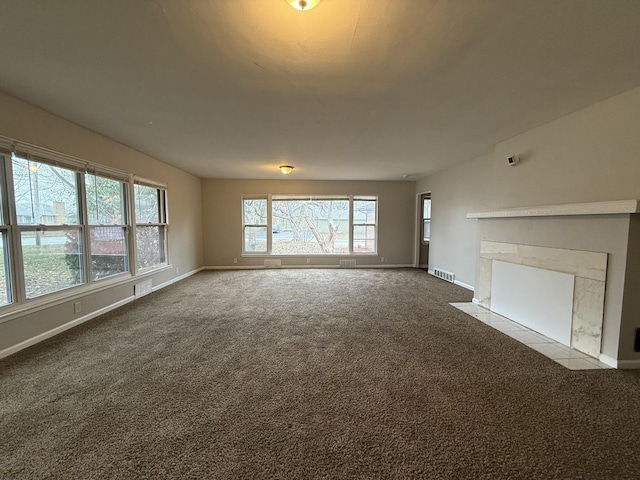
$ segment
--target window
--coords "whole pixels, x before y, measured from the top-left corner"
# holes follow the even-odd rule
[[[24,158],[13,155],[11,165],[13,176],[13,193],[17,226],[18,241],[21,247],[21,255],[25,297],[29,299],[84,283],[85,279],[83,235],[83,227],[80,222],[78,173],[70,169]]]
[[[353,253],[376,253],[376,234],[377,214],[376,210],[377,202],[376,198],[362,198],[356,197],[353,202]]]
[[[155,185],[143,183],[138,179],[134,185],[135,203],[137,261],[138,267],[141,269],[167,264],[167,256],[166,233],[167,226],[166,203],[166,188]]]
[[[430,232],[431,210],[431,198],[430,194],[425,194],[422,198],[422,217],[423,221],[422,234],[423,243],[426,243],[430,241]]]
[[[243,253],[267,253],[267,198],[243,198]]]
[[[343,196],[271,195],[254,196],[246,195],[243,198],[243,253],[252,254],[297,255],[315,255],[365,253],[376,253],[377,197]]]
[[[85,174],[88,223],[89,227],[89,243],[91,255],[91,265],[92,279],[95,281],[129,271],[126,200],[128,183],[96,174]]]
[[[328,198],[310,197],[304,198],[294,197],[272,196],[272,254],[338,254],[349,253],[349,198]]]
[[[15,304],[25,304],[31,300],[82,285],[91,284],[130,273],[134,264],[141,269],[167,264],[167,228],[166,187],[149,181],[138,179],[132,186],[130,174],[106,167],[96,165],[31,145],[26,146],[0,136],[0,307]],[[135,214],[136,228],[132,231],[131,226]],[[135,196],[135,212],[130,206]]]

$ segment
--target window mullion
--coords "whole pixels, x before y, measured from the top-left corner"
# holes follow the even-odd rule
[[[267,250],[267,255],[271,255],[272,251],[272,219],[273,215],[272,208],[272,196],[270,193],[267,197],[267,223],[266,228]]]
[[[22,262],[22,255],[21,234],[17,222],[17,217],[14,188],[13,166],[11,160],[4,156],[5,160],[4,170],[6,190],[5,194],[7,203],[6,205],[9,218],[9,229],[10,267],[12,274],[11,284],[13,297],[12,303],[23,303],[26,298],[26,294],[24,270]]]
[[[354,196],[350,194],[349,199],[350,204],[349,209],[349,242],[348,240],[349,248],[349,254],[354,254],[353,247],[353,240],[355,235],[354,228],[355,228],[354,221]]]
[[[84,174],[78,173],[76,175],[76,180],[78,187],[78,197],[79,219],[81,230],[80,234],[82,239],[82,245],[84,272],[84,283],[92,283],[93,281],[91,258],[91,253],[90,230],[87,226],[88,224],[88,211],[86,191],[86,178]]]

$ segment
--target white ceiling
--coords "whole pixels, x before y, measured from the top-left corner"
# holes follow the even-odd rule
[[[86,127],[202,177],[241,178],[278,178],[277,166],[284,163],[297,166],[290,178],[383,180],[416,179],[488,152],[495,143],[640,84],[640,0],[324,0],[313,10],[300,13],[281,0],[1,0],[0,5],[0,89]]]

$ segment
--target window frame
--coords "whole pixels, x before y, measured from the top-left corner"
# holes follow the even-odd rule
[[[0,235],[4,243],[0,253],[4,259],[4,266],[6,288],[4,297],[0,299],[0,323],[12,320],[27,312],[35,311],[117,285],[122,285],[134,276],[144,275],[170,267],[169,246],[168,189],[166,185],[147,180],[143,183],[160,189],[159,201],[161,220],[156,226],[162,227],[164,263],[137,270],[134,219],[134,179],[142,180],[133,174],[22,142],[0,135]],[[127,257],[124,263],[126,270],[94,279],[92,268],[91,232],[93,227],[104,226],[89,223],[90,201],[87,197],[88,174],[118,180],[122,189],[121,201],[124,205],[116,215],[122,214],[117,227],[122,228]],[[77,267],[73,262],[69,270],[77,275],[57,281],[54,277],[41,288],[39,284],[33,283],[28,297],[25,270],[30,270],[36,276],[45,271],[46,265],[38,263],[25,264],[22,240],[24,233],[37,231],[54,232],[72,232],[77,242],[70,254],[78,253],[82,258]],[[60,171],[53,172],[74,180],[73,189],[59,195],[50,195],[51,190],[44,190],[39,205],[47,205],[53,201],[62,201],[69,207],[73,201],[74,214],[77,207],[77,218],[60,217],[61,211],[54,215],[49,208],[40,209],[32,206],[36,200],[32,193],[27,193],[33,210],[44,212],[44,217],[34,219],[32,214],[22,219],[24,223],[18,224],[20,208],[16,203],[16,196],[24,198],[24,178],[13,178],[14,157],[21,159],[28,169],[30,161],[71,171],[73,176]],[[22,185],[17,193],[14,179]],[[39,220],[45,224],[35,224]],[[81,281],[75,283],[79,276]]]
[[[131,211],[133,215],[133,223],[132,234],[134,247],[131,257],[132,257],[134,274],[151,271],[168,266],[170,264],[169,255],[169,224],[167,194],[167,185],[162,183],[136,176],[135,176],[130,188],[131,202]],[[143,267],[140,266],[139,257],[139,249],[137,233],[139,227],[157,227],[163,232],[162,239],[160,243],[160,252],[164,257],[164,261],[156,264]],[[136,185],[152,188],[157,190],[158,200],[158,216],[159,222],[140,222],[137,217],[137,199],[135,193]]]
[[[104,168],[93,167],[87,169],[83,176],[83,198],[85,199],[84,208],[84,222],[86,226],[85,239],[85,245],[87,245],[87,283],[101,282],[121,276],[126,275],[131,275],[133,265],[131,258],[132,247],[131,234],[131,221],[132,217],[131,210],[131,176],[122,172],[111,170]],[[118,227],[123,229],[125,246],[125,264],[127,268],[125,271],[99,278],[94,278],[93,263],[92,261],[94,254],[91,247],[92,243],[91,232],[93,228],[98,228],[101,227]],[[94,224],[90,222],[89,215],[89,201],[86,180],[88,175],[91,175],[119,182],[121,191],[121,210],[123,221],[118,224]]]
[[[431,194],[429,193],[427,194],[422,194],[421,197],[421,244],[426,245],[430,244],[430,234],[428,238],[425,235],[425,226],[428,221],[429,227],[431,224],[431,213],[432,203]],[[427,218],[425,208],[425,203],[428,199],[429,205],[429,214]]]
[[[241,194],[241,257],[317,257],[340,256],[378,256],[379,199],[378,195],[352,195],[304,194]],[[344,200],[349,202],[348,215],[348,252],[316,253],[280,253],[274,254],[272,250],[272,236],[273,210],[272,205],[274,197],[277,201],[286,199],[297,200],[312,199],[319,200]],[[244,223],[244,203],[245,199],[262,199],[267,201],[267,252],[246,252],[245,247],[245,226],[251,226],[263,227],[266,225],[249,225]],[[362,225],[375,227],[375,252],[353,252],[354,227]],[[354,202],[360,200],[375,201],[376,210],[375,219],[375,224],[354,224]]]

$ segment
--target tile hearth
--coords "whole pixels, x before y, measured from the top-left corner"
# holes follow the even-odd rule
[[[525,327],[476,304],[468,302],[469,303],[449,303],[454,307],[521,343],[522,343],[553,360],[557,363],[571,370],[602,369],[611,369],[612,367],[601,362],[596,359],[576,350],[566,346]]]

